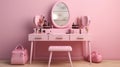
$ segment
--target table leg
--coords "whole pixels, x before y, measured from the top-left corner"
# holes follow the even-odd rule
[[[88,42],[86,40],[85,45],[85,49],[84,47],[85,51],[85,58],[87,58],[88,54]]]
[[[89,55],[90,65],[92,62],[91,51],[91,45],[89,40],[88,42],[89,51]]]
[[[31,41],[31,45],[30,56],[30,65],[32,63],[32,59],[33,51],[33,41]]]

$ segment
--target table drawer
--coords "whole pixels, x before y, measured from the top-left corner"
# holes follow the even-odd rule
[[[60,34],[50,34],[49,36],[49,40],[60,41],[68,41],[69,39],[69,35],[65,34],[66,35],[62,34],[64,35]]]
[[[80,41],[87,40],[87,36],[82,34],[70,34],[70,40],[76,41]]]
[[[44,34],[29,34],[29,36],[28,40],[31,41],[41,41],[48,40],[48,35]]]

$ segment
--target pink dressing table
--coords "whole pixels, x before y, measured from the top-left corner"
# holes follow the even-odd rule
[[[65,42],[69,41],[67,42],[72,41],[81,41],[79,42],[84,41],[88,43],[85,44],[86,48],[85,46],[85,51],[83,52],[86,52],[85,55],[86,55],[87,51],[90,51],[88,52],[90,56],[90,63],[92,63],[91,56],[91,46],[89,38],[88,39],[87,35],[77,34],[39,34],[33,33],[28,35],[30,36],[28,38],[30,42],[31,40],[31,44],[30,57],[30,65],[32,62],[33,50],[33,46],[35,41],[50,41],[54,42],[57,41],[62,41],[60,42],[64,41],[62,42],[66,41]]]
[[[90,62],[91,63],[92,63],[91,56],[91,47],[90,40],[88,34],[82,34],[78,33],[80,32],[79,28],[77,29],[75,29],[69,28],[72,26],[72,23],[69,22],[70,16],[70,15],[67,4],[63,3],[65,2],[60,2],[58,1],[53,7],[51,13],[52,25],[53,23],[54,28],[52,28],[46,29],[42,28],[42,32],[44,29],[45,33],[35,33],[37,32],[29,34],[28,35],[28,40],[31,41],[31,45],[30,56],[30,64],[32,63],[33,51],[34,42],[37,41],[51,41],[53,42],[58,41],[63,42],[76,41],[80,41],[78,42],[84,41],[86,42],[85,47],[85,55],[86,55],[88,51]],[[35,20],[36,27],[38,25],[38,23],[37,25],[38,20]],[[69,29],[73,30],[72,31],[72,32],[73,33],[69,32]],[[37,19],[39,18],[37,15]],[[74,34],[73,32],[74,30]]]

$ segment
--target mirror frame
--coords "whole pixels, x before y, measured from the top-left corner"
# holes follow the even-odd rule
[[[51,14],[51,18],[53,26],[57,28],[65,28],[69,27],[70,23],[71,25],[70,20],[70,12],[68,7],[66,3],[62,1],[57,1],[59,2],[56,2],[52,8]],[[63,26],[57,25],[53,19],[52,14],[53,16],[53,11],[57,4],[61,3],[61,2],[65,4],[67,9],[68,9],[69,17],[67,23],[64,25]]]

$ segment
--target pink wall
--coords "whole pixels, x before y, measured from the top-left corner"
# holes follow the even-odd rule
[[[95,50],[101,53],[102,54],[104,59],[120,59],[120,37],[120,18],[119,20],[120,14],[120,10],[119,6],[120,0],[66,0],[66,2],[68,5],[70,10],[71,16],[71,22],[73,22],[77,16],[88,15],[92,18],[91,19],[92,22],[90,26],[90,31],[91,37],[92,43],[91,41],[92,46],[92,50]],[[10,55],[12,50],[14,49],[17,44],[17,43],[22,42],[23,45],[29,49],[30,47],[30,42],[27,41],[27,34],[32,32],[33,23],[32,22],[32,18],[37,14],[41,15],[41,14],[46,16],[49,21],[50,19],[50,11],[53,5],[57,0],[0,0],[0,59],[10,59]],[[46,45],[36,45],[39,46],[38,52],[36,55],[36,59],[39,58],[49,57],[48,56],[47,48],[48,44],[43,42],[41,43]],[[77,47],[81,47],[79,42],[73,43],[69,42],[64,44],[72,44],[73,48],[72,57],[78,57],[82,55],[82,53],[78,54],[79,50],[81,53],[81,49]],[[57,41],[56,44],[60,45]],[[51,44],[53,44],[52,42]],[[45,49],[42,49],[43,48]],[[39,54],[40,53],[42,54]]]

